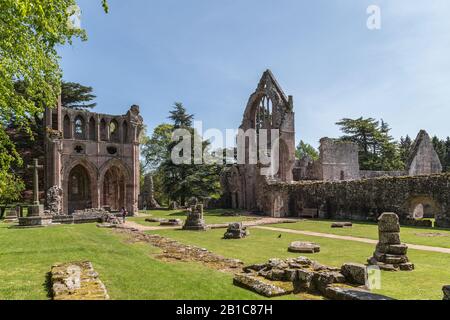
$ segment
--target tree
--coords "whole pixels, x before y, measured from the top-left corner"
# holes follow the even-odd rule
[[[304,142],[302,139],[296,149],[296,156],[298,159],[302,159],[304,156],[308,156],[313,160],[318,160],[319,158],[319,154],[315,148],[309,144]]]
[[[219,196],[220,187],[220,177],[221,167],[216,164],[194,164],[193,160],[194,154],[193,150],[194,146],[194,136],[197,134],[192,127],[193,115],[188,114],[186,110],[181,103],[176,103],[171,111],[169,117],[173,122],[173,129],[185,129],[190,132],[191,144],[192,148],[191,153],[191,164],[174,164],[171,158],[172,150],[179,142],[171,142],[168,146],[165,160],[161,164],[157,171],[160,175],[161,181],[165,195],[171,200],[175,200],[183,204],[191,197],[203,198]],[[202,141],[202,151],[208,150],[209,146],[209,141]]]
[[[399,148],[400,157],[402,162],[406,165],[409,159],[410,153],[411,155],[412,144],[413,144],[412,140],[409,136],[407,134],[405,138],[401,137],[400,139]]]
[[[173,125],[175,129],[182,128],[188,128],[192,127],[192,121],[194,117],[194,115],[190,114],[188,114],[182,103],[178,102],[174,102],[173,110],[169,112],[170,114],[169,119],[170,119],[174,122]]]
[[[97,97],[93,93],[93,88],[89,86],[85,86],[78,83],[70,82],[65,82],[63,81],[61,85],[61,98],[62,106],[67,108],[76,109],[91,109],[93,108],[98,104],[94,103],[88,103]]]
[[[358,144],[360,150],[359,155],[361,170],[400,170],[404,168],[404,164],[401,159],[398,146],[394,139],[389,135],[390,129],[388,123],[381,120],[381,123],[372,118],[365,119],[362,117],[356,119],[345,118],[336,123],[344,134],[340,139],[344,141],[350,141]]]
[[[144,170],[155,170],[160,166],[162,162],[170,157],[169,150],[169,146],[172,141],[172,135],[174,128],[174,126],[170,124],[160,124],[155,128],[153,133],[151,137],[145,137],[141,146],[141,154],[144,160]]]
[[[9,137],[5,131],[11,125],[23,129],[31,135],[31,124],[35,116],[42,113],[45,106],[55,106],[60,91],[61,71],[59,65],[59,57],[56,50],[57,45],[71,44],[73,38],[78,37],[86,41],[86,34],[84,30],[75,28],[68,22],[70,17],[75,13],[76,0],[1,0],[0,5],[0,152],[0,197],[7,201],[19,199],[19,192],[10,192],[11,189],[19,186],[19,179],[10,168],[14,165],[22,165],[22,161]],[[22,84],[25,91],[21,93],[16,91],[16,84],[19,80]],[[108,8],[106,0],[101,1],[106,12]]]

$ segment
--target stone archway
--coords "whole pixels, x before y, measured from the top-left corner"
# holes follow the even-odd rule
[[[432,197],[424,195],[418,195],[410,198],[407,203],[408,211],[410,217],[416,219],[429,218],[427,219],[436,218],[442,212],[442,208]]]
[[[111,166],[106,172],[104,176],[103,181],[102,206],[110,208],[113,211],[119,211],[122,207],[126,207],[125,180],[125,176],[123,172],[120,168],[116,166]]]
[[[114,211],[119,210],[124,206],[130,213],[134,212],[135,203],[137,206],[137,196],[135,193],[133,178],[127,166],[121,161],[117,159],[112,159],[104,164],[100,169],[100,178],[99,182],[100,192],[100,202],[102,207],[108,207]]]
[[[81,165],[76,165],[70,172],[68,179],[68,211],[70,214],[77,210],[82,210],[92,208],[91,180],[88,171]]]

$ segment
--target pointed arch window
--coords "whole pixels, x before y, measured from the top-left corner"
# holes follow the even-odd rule
[[[84,118],[80,116],[78,116],[75,118],[74,127],[74,135],[76,139],[84,140],[86,137],[86,131]]]

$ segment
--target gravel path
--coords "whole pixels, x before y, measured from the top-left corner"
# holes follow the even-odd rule
[[[334,239],[366,243],[375,245],[379,242],[376,240],[350,236],[343,236],[331,234],[315,232],[289,229],[272,227],[256,226],[256,228],[261,229],[279,232],[304,235],[318,237]],[[435,247],[431,246],[420,245],[410,244],[406,244],[409,249],[413,249],[417,250],[442,253],[450,254],[450,248]]]

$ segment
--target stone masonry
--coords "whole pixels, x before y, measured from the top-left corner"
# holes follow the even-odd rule
[[[398,216],[394,213],[383,213],[379,219],[378,227],[379,229],[379,240],[373,257],[369,258],[368,261],[369,265],[375,265],[386,271],[395,271],[399,270],[404,271],[410,271],[414,270],[414,265],[410,263],[407,254],[408,247],[404,244],[401,243],[400,236],[400,225]]]

